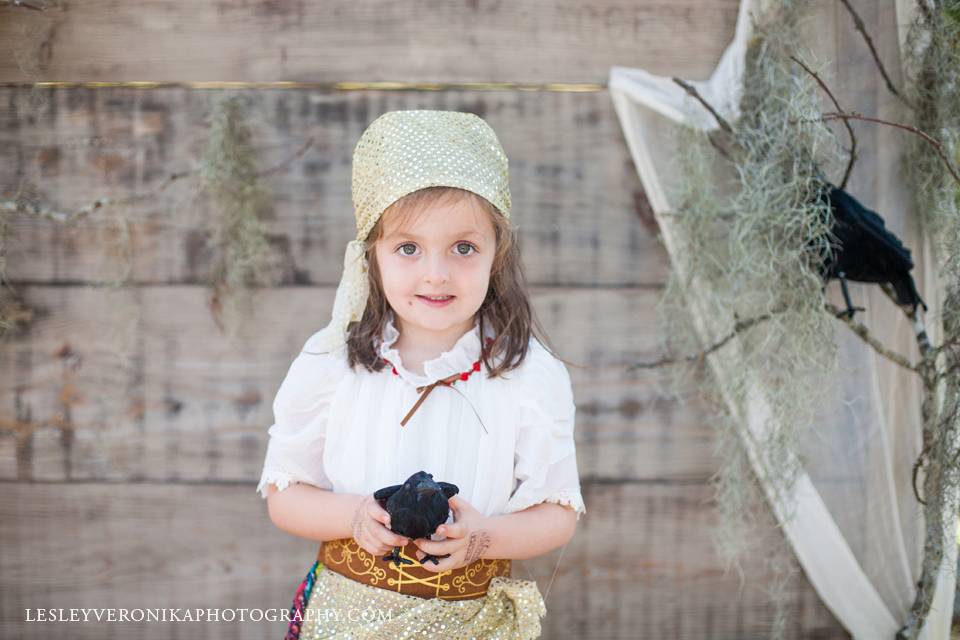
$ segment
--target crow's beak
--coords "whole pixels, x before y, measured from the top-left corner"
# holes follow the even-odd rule
[[[431,496],[436,493],[436,489],[432,487],[426,486],[421,486],[417,488],[417,492],[419,496]]]

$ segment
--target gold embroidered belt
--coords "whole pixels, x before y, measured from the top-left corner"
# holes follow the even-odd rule
[[[412,542],[401,549],[400,556],[412,560],[414,564],[397,564],[384,560],[382,555],[374,556],[361,547],[352,537],[322,543],[317,558],[325,567],[335,572],[365,584],[423,598],[437,598],[455,600],[480,598],[486,595],[490,581],[497,576],[510,577],[511,561],[498,559],[481,559],[463,567],[438,573],[424,569],[416,558],[417,546]]]

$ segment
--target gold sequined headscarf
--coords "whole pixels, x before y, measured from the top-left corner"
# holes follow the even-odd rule
[[[465,112],[434,110],[403,110],[386,112],[374,120],[361,135],[353,153],[352,176],[352,198],[355,211],[357,235],[346,247],[342,278],[337,288],[330,325],[316,335],[313,346],[329,350],[346,343],[348,323],[361,320],[369,294],[364,241],[386,208],[402,197],[421,189],[434,186],[458,187],[484,197],[509,219],[511,205],[509,187],[508,160],[493,129],[480,116]]]

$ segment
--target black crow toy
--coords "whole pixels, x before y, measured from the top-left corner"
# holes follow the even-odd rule
[[[459,492],[458,486],[445,482],[435,482],[432,475],[421,470],[412,475],[401,485],[395,485],[379,489],[374,494],[374,498],[390,515],[391,531],[411,539],[427,538],[434,533],[437,528],[447,520],[449,513],[448,499]],[[394,547],[393,551],[382,559],[396,563],[415,564],[411,560],[403,558],[400,554],[400,547]],[[423,565],[428,559],[439,565],[438,557],[428,554],[420,561]]]
[[[827,281],[834,278],[839,279],[847,308],[841,315],[852,318],[856,310],[863,308],[853,306],[847,287],[847,280],[880,284],[888,293],[892,287],[892,295],[900,306],[916,311],[918,304],[926,310],[927,306],[918,294],[915,283],[909,272],[914,267],[910,252],[897,237],[886,229],[883,219],[876,213],[868,209],[847,192],[827,182],[819,193],[819,197],[828,201],[833,214],[833,224],[831,232],[840,245],[831,247],[831,252],[821,271],[821,276]]]

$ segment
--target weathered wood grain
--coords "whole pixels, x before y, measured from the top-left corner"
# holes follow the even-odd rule
[[[476,1],[461,3],[366,1],[286,2],[140,2],[135,4],[103,0],[69,4],[64,11],[37,12],[0,7],[0,81],[44,80],[281,81],[337,82],[350,81],[461,82],[605,82],[610,64],[644,67],[659,73],[705,76],[726,46],[733,31],[738,6],[736,0],[689,0],[638,2],[624,0],[525,2]]]
[[[320,92],[275,90],[244,92],[259,166],[264,169],[281,165],[312,139],[306,153],[261,181],[272,195],[272,207],[263,216],[271,248],[269,272],[275,284],[337,284],[341,273],[345,244],[356,236],[351,191],[351,160],[354,146],[368,124],[386,110],[412,108],[469,110],[485,118],[494,127],[510,161],[513,223],[519,228],[528,280],[535,284],[642,285],[663,283],[668,263],[607,93],[444,92],[440,93]],[[75,89],[48,90],[48,103],[37,110],[25,89],[2,88],[0,96],[0,164],[0,197],[10,198],[19,191],[36,193],[39,203],[69,214],[105,196],[116,198],[154,191],[172,175],[199,166],[208,134],[205,119],[219,93],[187,90]],[[204,247],[215,217],[204,198],[195,198],[196,182],[183,178],[143,203],[99,209],[73,227],[24,215],[12,217],[6,277],[18,282],[96,282],[121,278],[130,263],[129,282],[156,284],[204,283],[212,255]]]
[[[249,481],[258,478],[272,415],[272,401],[286,370],[307,337],[327,323],[335,292],[332,287],[269,288],[257,293],[250,316],[235,341],[221,335],[207,307],[208,291],[203,287],[175,286],[110,289],[30,285],[22,291],[38,317],[29,334],[0,348],[0,453],[0,479],[53,480]],[[656,385],[667,382],[662,372],[623,373],[626,364],[659,356],[654,310],[660,290],[535,288],[533,304],[560,355],[568,360],[578,409],[576,430],[581,475],[602,480],[702,480],[712,474],[712,432],[694,401],[682,402],[661,392]]]

